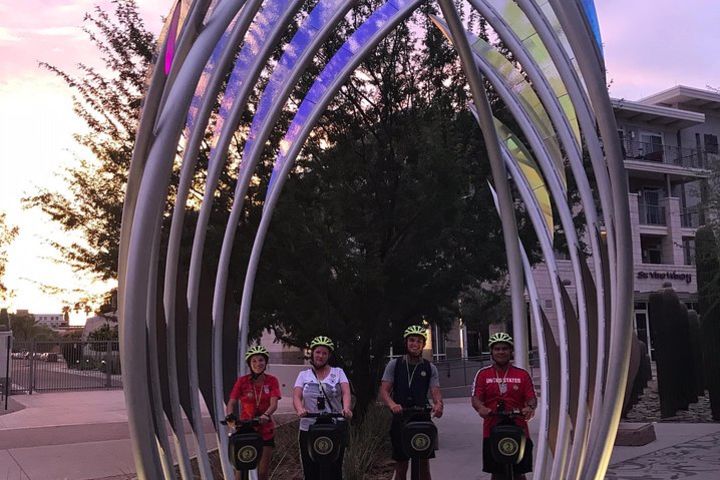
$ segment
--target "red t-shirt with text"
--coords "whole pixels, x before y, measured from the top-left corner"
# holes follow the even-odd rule
[[[473,395],[482,401],[485,406],[496,412],[499,400],[503,399],[505,411],[519,410],[527,406],[527,402],[536,397],[531,377],[526,370],[510,365],[506,373],[494,366],[490,366],[479,370],[475,377],[473,388]],[[483,420],[483,438],[489,437],[492,429],[501,419],[495,416],[491,416]],[[524,428],[525,434],[529,436],[527,421],[522,418],[515,418],[515,423]],[[501,395],[500,386],[504,382],[507,387],[506,392]]]
[[[231,392],[230,397],[239,401],[240,409],[240,420],[248,420],[261,415],[270,407],[270,399],[274,397],[280,399],[281,395],[279,383],[276,377],[266,374],[264,376],[264,380],[258,383],[253,381],[250,374],[238,378]],[[261,435],[264,440],[271,440],[274,435],[274,422],[270,422],[257,426],[257,430]]]

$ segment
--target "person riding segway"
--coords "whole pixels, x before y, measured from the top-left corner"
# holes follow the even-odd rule
[[[472,406],[483,419],[483,472],[492,473],[492,480],[507,480],[506,465],[497,461],[492,449],[504,448],[509,453],[511,441],[499,447],[492,441],[491,436],[495,427],[501,424],[513,424],[522,428],[524,433],[524,448],[520,451],[521,443],[518,438],[518,451],[512,453],[523,458],[517,458],[518,463],[512,464],[511,478],[522,480],[526,478],[524,474],[532,471],[532,452],[533,444],[530,438],[527,422],[533,417],[537,402],[532,380],[528,372],[511,364],[513,349],[513,341],[511,336],[504,332],[491,335],[489,345],[492,361],[491,365],[478,371],[473,384]],[[504,438],[499,432],[492,438]]]
[[[408,461],[412,458],[403,442],[403,431],[409,421],[421,421],[429,422],[431,417],[441,418],[443,411],[443,403],[439,385],[439,377],[437,369],[432,363],[422,358],[422,352],[427,339],[427,329],[420,325],[414,325],[407,328],[403,335],[407,355],[390,361],[384,371],[380,391],[381,400],[394,414],[390,432],[392,447],[392,457],[396,462],[394,479],[405,480],[408,468]],[[431,480],[429,458],[434,458],[434,449],[430,449],[419,461],[420,479]],[[420,412],[419,409],[424,409],[428,404],[428,391],[432,398],[433,404],[429,412]]]
[[[269,352],[265,347],[258,345],[248,349],[245,356],[245,360],[252,372],[238,378],[231,392],[229,401],[226,406],[227,420],[233,420],[238,402],[240,406],[239,420],[245,423],[246,430],[251,427],[260,434],[263,444],[262,453],[258,463],[258,480],[267,480],[269,476],[269,470],[274,444],[274,423],[271,416],[276,409],[281,395],[278,381],[276,377],[265,373],[269,358]],[[252,419],[258,419],[253,425]],[[236,478],[240,478],[238,473],[236,471]]]
[[[331,339],[325,336],[317,336],[310,343],[311,368],[300,372],[295,383],[293,393],[293,405],[300,419],[299,444],[304,475],[305,480],[342,480],[342,467],[347,429],[345,420],[352,418],[350,385],[344,371],[337,367],[331,367],[328,363],[335,348]]]

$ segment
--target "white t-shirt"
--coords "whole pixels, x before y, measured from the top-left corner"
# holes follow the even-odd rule
[[[345,373],[340,367],[331,367],[330,372],[322,381],[323,388],[330,402],[325,400],[325,409],[321,411],[338,413],[342,412],[342,396],[341,383],[349,383]],[[295,383],[294,387],[302,388],[303,407],[310,413],[320,413],[318,406],[318,398],[325,398],[321,390],[317,379],[311,368],[300,372]],[[312,418],[300,418],[300,430],[307,431],[311,425],[315,423],[316,419]]]

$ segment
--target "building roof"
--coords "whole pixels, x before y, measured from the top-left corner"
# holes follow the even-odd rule
[[[623,99],[610,98],[617,119],[636,123],[640,123],[659,127],[684,128],[704,123],[705,121],[705,115],[701,113],[692,112],[685,110],[663,106],[649,104]]]
[[[679,85],[670,88],[644,98],[640,100],[641,103],[649,105],[657,105],[673,107],[680,109],[708,113],[715,115],[720,115],[720,93],[702,89]]]

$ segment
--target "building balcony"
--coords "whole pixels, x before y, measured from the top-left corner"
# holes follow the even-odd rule
[[[667,226],[666,207],[655,205],[648,205],[638,201],[639,217],[639,223],[643,225]]]
[[[701,212],[696,208],[689,209],[685,208],[680,211],[681,228],[691,228],[695,229],[698,228],[704,224],[701,217]]]
[[[646,142],[625,140],[623,143],[623,151],[625,159],[651,163],[669,165],[677,167],[700,169],[705,169],[706,165],[704,152],[697,149],[683,148],[679,147]]]

